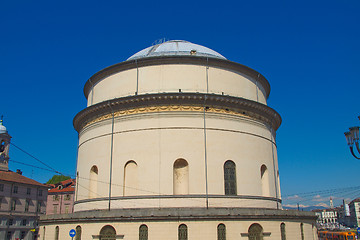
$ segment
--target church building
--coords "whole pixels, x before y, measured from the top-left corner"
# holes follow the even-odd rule
[[[74,213],[49,215],[41,218],[40,239],[68,239],[71,228],[76,230],[75,240],[85,239],[174,240],[230,240],[234,239],[255,240],[312,240],[317,239],[316,218],[315,213],[286,210],[282,210],[276,139],[276,132],[281,123],[281,116],[266,103],[270,92],[270,84],[262,74],[248,67],[229,60],[217,52],[206,47],[182,40],[171,40],[148,47],[131,56],[125,61],[106,68],[98,72],[87,81],[84,88],[87,106],[74,117],[73,124],[79,135]]]

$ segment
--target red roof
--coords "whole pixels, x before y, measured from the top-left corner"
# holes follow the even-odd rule
[[[68,179],[54,185],[54,187],[52,189],[48,190],[48,193],[52,193],[67,192],[74,192],[75,190],[75,179]]]
[[[48,193],[52,193],[65,192],[74,192],[75,190],[76,189],[72,186],[71,186],[64,188],[60,189],[58,188],[54,188],[49,190]]]
[[[24,184],[40,186],[45,187],[47,186],[34,180],[26,177],[15,172],[9,171],[0,171],[0,180],[11,182],[21,183]]]
[[[62,185],[64,185],[74,182],[74,179],[70,179],[72,178],[65,180],[59,183]]]

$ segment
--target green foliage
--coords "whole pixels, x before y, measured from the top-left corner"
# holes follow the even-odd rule
[[[70,179],[70,176],[58,175],[54,175],[53,177],[46,182],[46,184],[55,184],[65,180]]]

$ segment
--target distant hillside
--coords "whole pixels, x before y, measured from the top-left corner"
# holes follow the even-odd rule
[[[326,207],[318,206],[311,206],[307,207],[302,207],[304,208],[300,207],[300,209],[299,207],[300,211],[311,211],[317,209],[324,210],[322,209],[327,209]],[[297,207],[293,208],[295,207],[289,207],[283,206],[283,209],[296,210],[297,210]]]

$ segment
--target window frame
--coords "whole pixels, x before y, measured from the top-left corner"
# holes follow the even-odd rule
[[[139,231],[139,240],[148,240],[148,226],[144,224],[142,224],[141,226],[140,224]]]
[[[13,193],[16,194],[18,193],[18,186],[14,185],[16,186],[13,186]]]
[[[188,228],[186,224],[180,224],[178,228],[178,240],[188,240]]]
[[[40,200],[38,201],[37,202],[36,212],[40,213],[41,211],[42,200],[41,202]]]
[[[16,211],[16,202],[17,202],[16,198],[12,198],[10,204],[10,211]]]
[[[225,224],[221,223],[219,225],[218,223],[217,230],[217,240],[226,240],[226,228]]]
[[[31,199],[26,199],[25,205],[24,212],[29,212],[29,208]]]
[[[227,160],[224,164],[223,166],[224,182],[224,191],[225,195],[230,196],[236,196],[237,194],[237,181],[236,170],[236,166],[235,162],[231,160]]]

